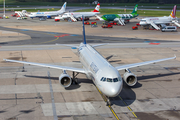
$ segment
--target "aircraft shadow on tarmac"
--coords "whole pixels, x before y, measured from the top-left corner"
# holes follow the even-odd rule
[[[77,89],[81,87],[81,83],[94,84],[92,81],[93,80],[86,79],[82,79],[78,78],[78,84],[72,83],[73,84],[69,87],[64,89],[69,90]],[[29,75],[25,75],[23,76],[34,78],[40,78],[48,80],[50,79],[46,76],[33,76]],[[51,80],[57,80],[59,83],[59,78],[57,77],[50,77]]]
[[[140,82],[137,82],[135,86],[131,87],[127,86],[127,85],[124,81],[123,86],[123,88],[121,92],[117,97],[111,98],[110,98],[112,105],[114,104],[120,106],[128,106],[132,104],[136,99],[136,95],[134,91],[132,90],[134,89],[142,87],[142,84],[138,83]],[[145,80],[147,81],[145,82],[151,81],[153,80],[148,80],[148,81],[145,79],[150,79],[154,78],[163,77],[174,75],[176,75],[180,74],[180,72],[176,72],[178,73],[168,73],[164,74],[152,75],[147,75],[139,77],[137,77],[137,79],[138,81]],[[168,81],[168,82],[172,80],[165,80],[163,81]],[[123,101],[119,98],[121,97],[123,100]],[[158,79],[157,81],[159,81]]]

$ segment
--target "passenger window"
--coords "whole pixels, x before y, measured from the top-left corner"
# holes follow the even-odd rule
[[[112,82],[112,79],[111,78],[107,78],[107,82]]]
[[[106,81],[106,78],[104,78],[103,81]]]
[[[114,82],[118,82],[118,78],[114,78],[113,81]]]

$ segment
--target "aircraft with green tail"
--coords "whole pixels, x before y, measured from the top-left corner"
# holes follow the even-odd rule
[[[99,17],[100,20],[109,21],[116,21],[120,23],[121,25],[125,25],[125,22],[129,22],[129,20],[138,16],[137,12],[138,8],[137,10],[138,6],[138,5],[137,3],[133,10],[131,14],[109,14],[103,15],[100,19]]]

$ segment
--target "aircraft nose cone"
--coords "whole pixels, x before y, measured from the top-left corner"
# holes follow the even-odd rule
[[[111,97],[115,97],[116,96],[121,92],[122,88],[122,82],[120,85],[115,87],[113,86],[108,88],[108,91],[106,91],[106,96]]]

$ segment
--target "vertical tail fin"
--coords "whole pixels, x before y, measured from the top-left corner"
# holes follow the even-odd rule
[[[138,4],[136,4],[134,8],[132,13],[130,14],[137,14],[138,6]]]
[[[86,44],[86,38],[85,33],[84,20],[84,16],[82,14],[82,18],[83,30],[83,43]]]
[[[100,7],[100,3],[98,3],[93,12],[99,12]]]
[[[176,16],[176,10],[177,6],[175,5],[170,15],[170,17],[175,18]]]
[[[66,2],[65,2],[59,11],[64,12],[65,12],[66,8]]]

